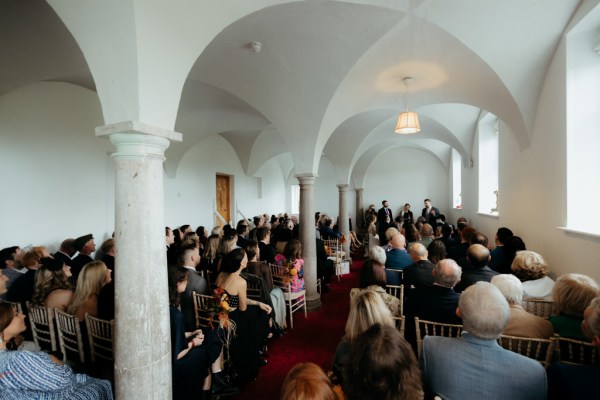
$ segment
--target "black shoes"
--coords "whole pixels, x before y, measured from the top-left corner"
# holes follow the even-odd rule
[[[211,392],[213,396],[224,396],[237,394],[239,392],[239,388],[233,386],[228,383],[222,373],[223,372],[213,373],[212,377]]]

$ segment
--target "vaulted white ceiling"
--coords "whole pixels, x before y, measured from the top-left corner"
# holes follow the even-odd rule
[[[255,174],[264,163],[275,157],[298,173],[316,172],[323,153],[333,162],[339,183],[360,183],[369,164],[385,149],[399,147],[423,150],[435,156],[447,168],[451,150],[456,149],[467,166],[472,154],[477,122],[482,113],[490,112],[503,121],[523,149],[528,146],[541,86],[551,59],[566,27],[580,4],[579,0],[456,0],[380,1],[283,1],[260,7],[227,25],[214,37],[196,60],[185,81],[178,107],[175,129],[185,135],[183,144],[173,144],[167,153],[166,172],[175,176],[178,162],[191,146],[212,135],[221,135],[231,144],[248,174]],[[0,95],[21,86],[40,80],[66,81],[95,90],[95,84],[83,54],[61,20],[45,2],[8,0],[0,4],[0,46],[5,56],[0,66]],[[422,131],[416,135],[401,137],[393,133],[397,113],[407,107],[402,77],[414,77],[409,94],[409,107],[419,112]],[[253,52],[248,44],[253,41],[262,42],[261,52]],[[236,7],[231,4],[210,3],[212,7]],[[199,24],[211,15],[198,15]]]

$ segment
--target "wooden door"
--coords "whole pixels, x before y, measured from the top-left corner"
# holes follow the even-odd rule
[[[227,223],[230,221],[230,176],[226,175],[222,175],[216,174],[216,205],[217,211]],[[215,216],[215,224],[219,226],[223,226],[224,224],[222,220]]]

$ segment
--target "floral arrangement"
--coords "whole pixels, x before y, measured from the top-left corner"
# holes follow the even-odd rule
[[[211,320],[217,319],[219,323],[219,326],[224,329],[228,329],[232,322],[229,318],[229,294],[222,288],[219,287],[214,290],[213,295],[213,299],[212,303],[209,308]]]
[[[304,284],[303,277],[304,271],[303,267],[304,261],[301,259],[299,259],[292,261],[288,259],[282,254],[277,254],[275,258],[276,264],[280,266],[285,268],[286,277],[291,285],[292,292],[298,292],[304,290]]]

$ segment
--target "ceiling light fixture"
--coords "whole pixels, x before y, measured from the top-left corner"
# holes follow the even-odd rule
[[[418,133],[420,130],[419,122],[417,113],[413,111],[409,111],[408,102],[408,86],[413,82],[413,78],[409,77],[405,77],[402,81],[406,87],[406,111],[400,113],[398,119],[396,128],[394,133],[401,134],[411,134]]]

